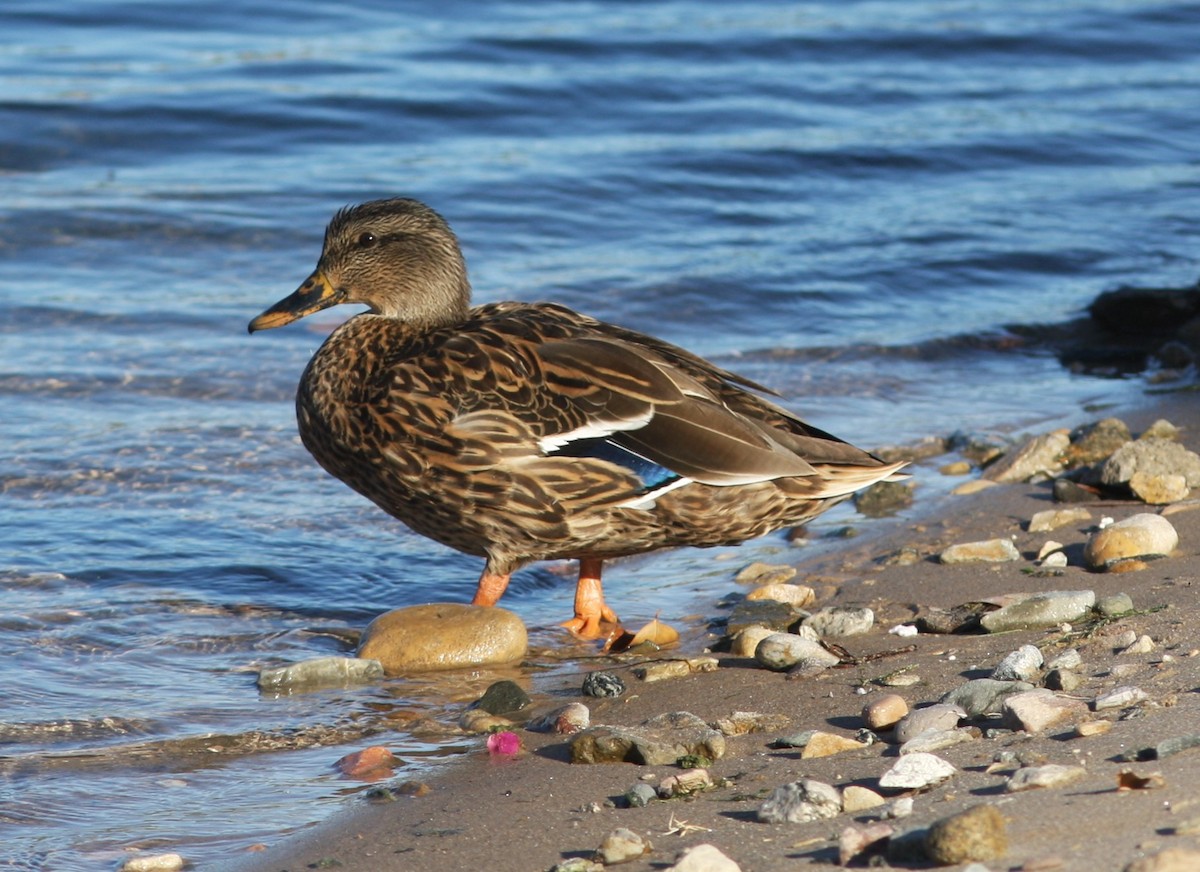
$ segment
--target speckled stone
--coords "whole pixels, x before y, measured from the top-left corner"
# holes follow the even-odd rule
[[[1007,853],[1008,843],[1005,818],[997,809],[989,805],[979,805],[935,822],[929,829],[925,838],[926,852],[931,860],[942,865],[950,865],[976,861],[986,861],[1000,859]]]
[[[365,630],[358,651],[358,657],[379,660],[388,675],[508,663],[523,658],[527,649],[527,635],[524,623],[513,613],[501,608],[451,603],[412,606],[387,612],[373,620]]]
[[[1178,535],[1171,523],[1159,515],[1148,513],[1139,513],[1108,526],[1094,534],[1085,545],[1084,555],[1087,565],[1094,569],[1112,569],[1123,561],[1153,559],[1169,555],[1179,544]]]

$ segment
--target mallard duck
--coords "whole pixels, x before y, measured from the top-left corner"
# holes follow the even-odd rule
[[[472,307],[466,266],[456,236],[439,213],[414,199],[376,200],[337,211],[328,226],[317,267],[296,291],[249,322],[249,332],[274,328],[343,302],[368,306],[336,329],[313,356],[300,380],[296,402],[301,441],[323,468],[415,531],[461,552],[487,558],[472,603],[495,605],[514,571],[533,561],[575,558],[580,566],[572,618],[563,625],[583,638],[599,638],[603,622],[618,623],[600,587],[602,560],[673,546],[730,545],[805,522],[868,484],[894,476],[904,463],[888,463],[814,427],[759,395],[768,390],[663,340],[591,318],[554,303],[501,302]]]

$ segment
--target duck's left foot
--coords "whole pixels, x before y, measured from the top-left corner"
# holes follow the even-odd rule
[[[580,573],[575,596],[574,617],[561,625],[580,638],[590,640],[613,636],[612,630],[614,625],[618,634],[621,628],[618,617],[604,601],[601,580],[601,561],[593,558],[580,559]],[[606,628],[601,625],[606,623],[613,626]]]

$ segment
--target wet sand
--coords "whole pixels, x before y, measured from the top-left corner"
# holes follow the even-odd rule
[[[1130,861],[1166,848],[1200,849],[1200,801],[1200,749],[1152,762],[1126,762],[1121,754],[1200,729],[1200,507],[1181,503],[1169,516],[1182,541],[1176,553],[1135,573],[1092,573],[1078,566],[1088,522],[1033,535],[1024,529],[1032,513],[1054,506],[1048,484],[1004,484],[970,496],[923,496],[945,456],[919,468],[916,505],[893,523],[878,525],[831,553],[808,557],[798,548],[791,561],[817,593],[817,606],[860,604],[874,608],[877,626],[868,634],[837,640],[851,655],[877,658],[798,681],[744,659],[721,653],[719,670],[651,684],[641,683],[621,666],[629,691],[615,700],[582,698],[577,681],[536,688],[537,708],[581,700],[592,708],[592,724],[634,725],[663,712],[686,710],[711,722],[739,710],[788,715],[788,729],[728,738],[726,755],[709,770],[724,785],[693,797],[630,808],[608,806],[649,771],[661,779],[674,769],[626,764],[572,765],[567,738],[518,730],[526,750],[513,760],[493,760],[479,738],[479,751],[446,768],[427,795],[378,804],[355,800],[338,816],[223,867],[240,872],[334,868],[346,870],[547,870],[570,857],[591,856],[610,831],[623,826],[651,839],[654,852],[619,867],[630,872],[666,868],[686,846],[711,842],[748,872],[837,866],[837,835],[847,826],[877,817],[879,809],[806,824],[758,823],[755,811],[770,790],[800,778],[876,788],[879,776],[897,760],[895,746],[884,743],[826,758],[801,760],[799,750],[773,750],[769,742],[783,733],[815,728],[853,737],[865,702],[885,691],[874,680],[905,666],[920,675],[920,684],[895,689],[913,707],[933,702],[968,678],[985,677],[1003,656],[1024,644],[1038,645],[1048,656],[1065,647],[1079,648],[1085,682],[1074,694],[1086,700],[1120,685],[1139,686],[1150,698],[1131,712],[1100,712],[1090,716],[1115,721],[1107,734],[1081,738],[1068,726],[1037,736],[1013,733],[961,744],[937,753],[960,770],[954,778],[916,796],[912,816],[896,823],[900,829],[915,828],[982,802],[997,806],[1007,821],[1009,849],[990,869],[1122,870]],[[905,639],[885,632],[925,608],[949,607],[1009,592],[1077,589],[1129,594],[1140,613],[1073,635],[1056,630],[984,635],[923,635]],[[1120,416],[1137,432],[1159,417],[1184,427],[1180,440],[1200,451],[1200,410],[1190,392],[1151,397],[1138,409],[1109,409],[1095,417]],[[1002,787],[1016,765],[987,772],[1000,753],[1017,752],[1023,761],[1085,765],[1089,775],[1070,786],[1008,794]],[[996,565],[940,565],[933,555],[952,543],[1012,536],[1024,560]],[[1072,564],[1060,578],[1031,577],[1032,557],[1048,537],[1064,543]],[[1089,504],[1094,521],[1156,510],[1137,501]],[[1153,790],[1117,791],[1118,772],[1129,768],[1141,776],[1160,772],[1165,784]],[[1115,639],[1129,629],[1154,638],[1153,652],[1116,655]],[[909,566],[885,565],[880,559],[903,548],[916,548],[924,558]],[[1132,664],[1118,677],[1110,671],[1117,664]]]

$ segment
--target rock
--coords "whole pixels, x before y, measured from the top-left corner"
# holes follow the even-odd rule
[[[893,825],[878,821],[861,826],[847,826],[839,836],[839,864],[844,867],[857,860],[857,865],[864,865],[868,854],[873,855],[880,852],[881,847],[885,846],[895,831]]]
[[[731,642],[731,654],[742,657],[753,657],[759,642],[776,631],[768,628],[756,625],[744,628],[734,635]]]
[[[650,683],[682,677],[691,674],[691,669],[688,663],[682,660],[665,660],[648,664],[634,669],[634,674],[646,683]]]
[[[909,713],[907,702],[899,695],[892,692],[878,696],[863,707],[862,718],[867,727],[873,730],[882,730],[889,729]]]
[[[1002,723],[1006,728],[1024,731],[1031,734],[1041,733],[1053,727],[1072,724],[1082,719],[1087,714],[1087,707],[1082,701],[1056,694],[1052,691],[1044,689],[1036,689],[1007,696],[1002,707]]]
[[[1083,738],[1106,734],[1111,730],[1112,722],[1107,720],[1084,721],[1076,725],[1075,732],[1077,736]]]
[[[1043,656],[1038,648],[1032,645],[1027,644],[1005,656],[994,669],[990,677],[995,680],[1010,681],[1033,681],[1039,674],[1044,661]]]
[[[1194,872],[1200,868],[1200,852],[1194,849],[1181,847],[1167,849],[1131,862],[1125,866],[1123,872]]]
[[[1068,647],[1050,659],[1046,665],[1050,669],[1058,669],[1077,670],[1083,663],[1082,658],[1077,649]]]
[[[611,832],[604,839],[597,853],[597,857],[605,866],[616,865],[640,858],[653,850],[652,844],[637,833],[622,827]]]
[[[843,811],[851,814],[882,806],[887,801],[879,793],[864,787],[856,785],[848,785],[842,792]]]
[[[1101,482],[1110,487],[1129,483],[1135,473],[1141,472],[1147,476],[1182,475],[1188,488],[1200,487],[1200,456],[1174,441],[1151,437],[1127,443],[1112,455],[1101,467]]]
[[[145,855],[127,859],[120,868],[122,872],[172,872],[183,869],[186,864],[184,858],[175,852],[153,855]]]
[[[975,433],[963,431],[956,431],[949,439],[949,449],[958,452],[968,460],[980,466],[985,465],[999,457],[1006,451],[1010,449],[1012,442],[1009,437],[993,433]]]
[[[930,753],[914,753],[902,757],[880,777],[879,782],[881,787],[891,789],[921,789],[935,785],[955,775],[958,771],[952,764]]]
[[[1012,681],[997,681],[991,678],[970,680],[948,692],[941,698],[940,702],[961,707],[968,718],[976,718],[984,715],[1000,713],[1005,697],[1012,694],[1033,690],[1034,686],[1026,682]]]
[[[371,746],[343,756],[334,765],[344,776],[362,781],[375,781],[390,777],[394,768],[404,763],[391,750],[383,746]]]
[[[665,872],[741,872],[740,866],[714,846],[710,844],[702,843],[685,849],[678,854],[674,864],[668,868]]]
[[[699,768],[685,770],[677,774],[664,778],[657,789],[657,796],[662,799],[671,799],[689,795],[711,789],[713,782],[707,770]]]
[[[1061,503],[1079,503],[1096,502],[1102,499],[1103,495],[1096,488],[1063,478],[1059,478],[1054,480],[1053,489],[1054,500]]]
[[[928,731],[918,735],[899,746],[899,752],[901,756],[917,753],[928,753],[932,754],[963,743],[974,741],[980,738],[981,732],[977,727],[967,727],[942,730]]]
[[[305,660],[288,666],[262,669],[257,680],[260,691],[284,694],[324,687],[342,687],[374,681],[384,677],[383,667],[378,660],[333,656]]]
[[[1129,486],[1134,496],[1148,504],[1155,505],[1163,505],[1181,501],[1188,498],[1190,491],[1185,477],[1177,474],[1154,475],[1138,470],[1129,481]]]
[[[951,494],[963,496],[973,494],[997,486],[997,482],[992,481],[985,479],[974,479],[963,483],[952,489]]]
[[[956,727],[961,719],[967,716],[966,711],[958,705],[940,703],[913,710],[895,725],[893,740],[901,744],[908,742],[924,733],[952,729]]]
[[[1010,793],[1033,789],[1064,787],[1087,776],[1088,772],[1085,767],[1076,765],[1071,766],[1052,764],[1030,767],[1024,767],[1016,771],[1006,782],[1005,790]]]
[[[1159,438],[1166,440],[1174,440],[1178,439],[1179,433],[1179,428],[1169,421],[1165,419],[1157,419],[1139,435],[1139,439]]]
[[[913,488],[911,484],[899,481],[879,481],[854,495],[855,508],[862,514],[874,518],[890,516],[913,503]]]
[[[1067,451],[1069,466],[1081,466],[1093,464],[1105,460],[1132,438],[1129,428],[1124,422],[1116,418],[1109,418],[1077,428],[1070,435],[1070,445]]]
[[[823,608],[803,620],[802,625],[814,630],[821,637],[840,637],[864,634],[870,631],[874,624],[874,611],[867,607],[836,606]]]
[[[618,762],[630,762],[645,765],[672,765],[681,757],[695,755],[714,760],[724,757],[725,739],[720,732],[712,729],[699,718],[689,712],[674,712],[652,718],[639,727],[619,727],[595,726],[577,734],[571,742],[571,762],[584,764]]]
[[[990,633],[997,633],[1020,629],[1034,629],[1054,626],[1079,620],[1088,615],[1095,602],[1095,592],[1090,590],[1076,591],[1054,591],[1037,594],[984,615],[980,619],[981,626]]]
[[[726,736],[737,736],[760,732],[774,731],[787,727],[792,720],[788,715],[772,713],[748,712],[737,711],[725,718],[719,719],[709,725]]]
[[[556,708],[538,717],[532,719],[526,724],[526,729],[535,732],[555,733],[561,735],[571,735],[588,728],[590,724],[590,711],[587,706],[581,703],[574,702]]]
[[[743,568],[735,577],[735,581],[740,584],[748,584],[761,585],[786,582],[797,575],[797,569],[793,566],[768,564],[761,562],[755,562]]]
[[[988,805],[979,805],[937,821],[931,825],[925,837],[925,849],[928,857],[936,863],[946,865],[1000,859],[1007,853],[1008,845],[1005,818],[995,807]]]
[[[589,673],[585,676],[582,685],[582,694],[596,698],[617,697],[624,693],[626,688],[624,681],[617,674],[610,672],[599,671]]]
[[[1061,554],[1064,544],[1053,540],[1047,540],[1038,551],[1037,560],[1042,561],[1054,554]],[[1063,563],[1065,566],[1065,554]]]
[[[551,872],[604,872],[604,868],[603,864],[588,858],[578,857],[574,857],[557,864],[552,868]]]
[[[1070,445],[1069,433],[1065,430],[1058,430],[1031,438],[1017,448],[1007,453],[984,470],[983,475],[985,479],[1003,483],[1025,482],[1038,477],[1048,478],[1056,475],[1063,470],[1063,458]]]
[[[754,626],[766,627],[776,632],[783,632],[798,619],[807,616],[803,610],[798,610],[787,604],[772,600],[745,600],[734,606],[726,623],[726,632],[730,635],[734,635],[744,629]]]
[[[1139,688],[1130,686],[1122,686],[1095,698],[1092,703],[1092,710],[1097,711],[1113,708],[1124,708],[1138,704],[1148,699],[1148,694]]]
[[[775,789],[757,810],[757,820],[768,823],[801,823],[835,817],[843,810],[840,792],[830,785],[811,779],[804,779]]]
[[[815,731],[803,748],[801,759],[810,759],[830,756],[847,751],[860,750],[869,746],[865,743],[827,732]]]
[[[1140,655],[1149,653],[1154,650],[1155,645],[1152,639],[1149,635],[1143,634],[1134,641],[1117,652],[1120,655]]]
[[[759,586],[750,591],[746,596],[747,601],[755,601],[766,600],[784,603],[797,610],[803,609],[815,600],[815,591],[809,586],[784,583],[773,583]]]
[[[1200,734],[1185,734],[1185,735],[1173,737],[1163,740],[1159,744],[1148,750],[1153,753],[1139,752],[1137,756],[1139,760],[1163,759],[1200,746]]]
[[[638,782],[625,792],[624,796],[627,806],[633,808],[639,808],[644,807],[659,797],[656,788],[644,782]]]
[[[770,747],[783,749],[792,748],[803,748],[808,742],[818,731],[813,729],[798,732],[793,734],[775,739],[770,745]]]
[[[820,670],[834,666],[840,662],[840,658],[825,649],[821,644],[791,633],[775,633],[762,640],[756,648],[754,656],[756,661],[770,669],[777,671],[785,671],[798,667]]]
[[[512,662],[524,656],[527,648],[527,633],[524,625],[515,614],[502,608],[450,603],[412,606],[388,612],[374,619],[365,630],[358,651],[359,657],[379,660],[388,675],[435,670],[493,665]]]
[[[1002,538],[990,540],[952,545],[942,551],[939,556],[940,562],[944,564],[956,564],[986,562],[991,563],[1016,561],[1020,559],[1020,554],[1011,540]]]
[[[512,721],[502,716],[493,715],[479,709],[466,709],[459,718],[458,723],[459,727],[468,733],[477,734],[490,733],[500,729],[507,729],[513,726]]]
[[[1178,535],[1169,521],[1156,514],[1140,513],[1110,525],[1092,535],[1085,547],[1084,556],[1089,568],[1110,570],[1123,561],[1130,560],[1146,560],[1168,556],[1179,544]]]
[[[1034,514],[1027,525],[1029,533],[1048,532],[1070,524],[1084,524],[1091,521],[1092,515],[1087,509],[1079,508],[1046,510]]]
[[[1064,669],[1055,669],[1047,672],[1043,679],[1043,685],[1048,689],[1053,691],[1070,692],[1082,686],[1083,680],[1077,673]]]
[[[980,628],[980,620],[983,614],[987,613],[987,607],[977,603],[959,605],[949,609],[932,608],[924,609],[915,622],[919,632],[933,634],[961,634],[975,632]]]
[[[1118,593],[1099,598],[1095,606],[1096,611],[1102,616],[1111,617],[1122,615],[1133,611],[1134,604],[1129,594],[1125,593]]]
[[[493,683],[487,688],[482,696],[474,703],[474,707],[495,715],[503,715],[519,711],[528,706],[531,701],[529,696],[521,687],[511,680],[502,680]]]
[[[955,461],[942,465],[939,469],[939,473],[946,476],[960,476],[969,474],[972,468],[970,463],[965,461]]]
[[[1061,551],[1055,551],[1040,559],[1039,566],[1048,569],[1058,569],[1065,568],[1068,564],[1068,559],[1066,554]]]

